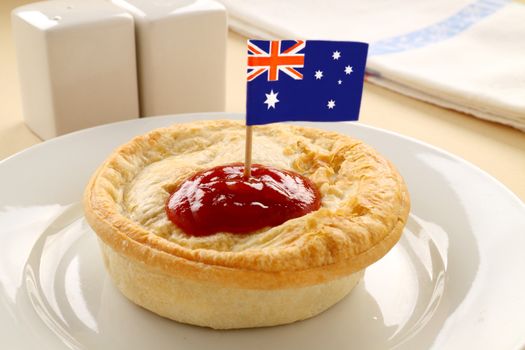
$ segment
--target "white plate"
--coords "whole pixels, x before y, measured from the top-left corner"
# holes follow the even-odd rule
[[[463,160],[427,145],[398,135],[358,124],[342,123],[316,123],[316,127],[337,130],[361,139],[372,145],[393,161],[407,181],[413,203],[411,216],[401,242],[384,258],[368,269],[364,279],[347,298],[316,318],[289,325],[270,328],[232,331],[217,331],[184,325],[161,318],[130,303],[116,290],[104,271],[94,235],[85,222],[79,202],[85,184],[99,163],[118,145],[141,133],[176,122],[232,117],[225,114],[205,114],[141,119],[89,129],[48,141],[0,162],[0,348],[5,349],[58,349],[62,348],[111,349],[267,349],[382,349],[386,348],[513,349],[525,345],[525,208],[522,202],[497,181]]]

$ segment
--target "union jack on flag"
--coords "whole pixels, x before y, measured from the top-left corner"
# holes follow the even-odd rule
[[[280,41],[248,40],[247,98],[246,125],[254,125],[285,121],[332,121],[357,120],[359,115],[368,47],[366,43],[356,42],[304,40],[284,40]]]
[[[304,68],[304,53],[299,52],[305,48],[305,42],[297,39],[293,45],[283,50],[282,48],[281,41],[271,41],[268,52],[256,45],[255,41],[248,41],[248,75],[247,80],[250,81],[267,72],[268,81],[274,81],[278,80],[280,71],[297,80],[302,79],[303,75],[296,68]]]

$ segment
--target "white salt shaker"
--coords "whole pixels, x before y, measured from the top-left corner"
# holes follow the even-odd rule
[[[211,0],[111,0],[114,4],[129,11],[135,17],[141,116],[146,116],[190,112],[223,111],[225,106],[225,64],[227,25],[226,11],[222,4]]]
[[[134,118],[139,116],[133,16],[109,2],[101,0],[54,0],[35,3],[16,8],[12,13],[12,23],[16,49],[24,117],[27,124],[36,134],[45,139],[76,130],[100,124]]]

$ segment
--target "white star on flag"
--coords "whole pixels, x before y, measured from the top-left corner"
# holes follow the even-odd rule
[[[335,51],[332,56],[334,60],[338,60],[341,56],[341,53],[339,51]]]
[[[267,109],[270,109],[270,107],[275,109],[276,103],[280,102],[279,101],[277,98],[278,92],[276,93],[273,92],[273,88],[269,94],[265,94],[266,96],[266,101],[263,103],[267,104]]]
[[[329,100],[327,105],[328,109],[333,109],[335,106],[335,101],[333,100]]]
[[[338,80],[337,84],[338,82],[338,85],[341,85],[342,84],[342,80]]]
[[[315,73],[315,78],[318,80],[322,78],[323,76],[323,72],[321,70],[317,70]]]
[[[346,66],[344,70],[347,75],[351,74],[353,71],[353,67],[352,67],[348,65],[349,66]]]

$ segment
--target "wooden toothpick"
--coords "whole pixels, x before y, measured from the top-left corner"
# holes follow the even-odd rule
[[[246,129],[245,150],[245,158],[244,177],[248,179],[251,175],[252,152],[252,126],[247,124]]]

